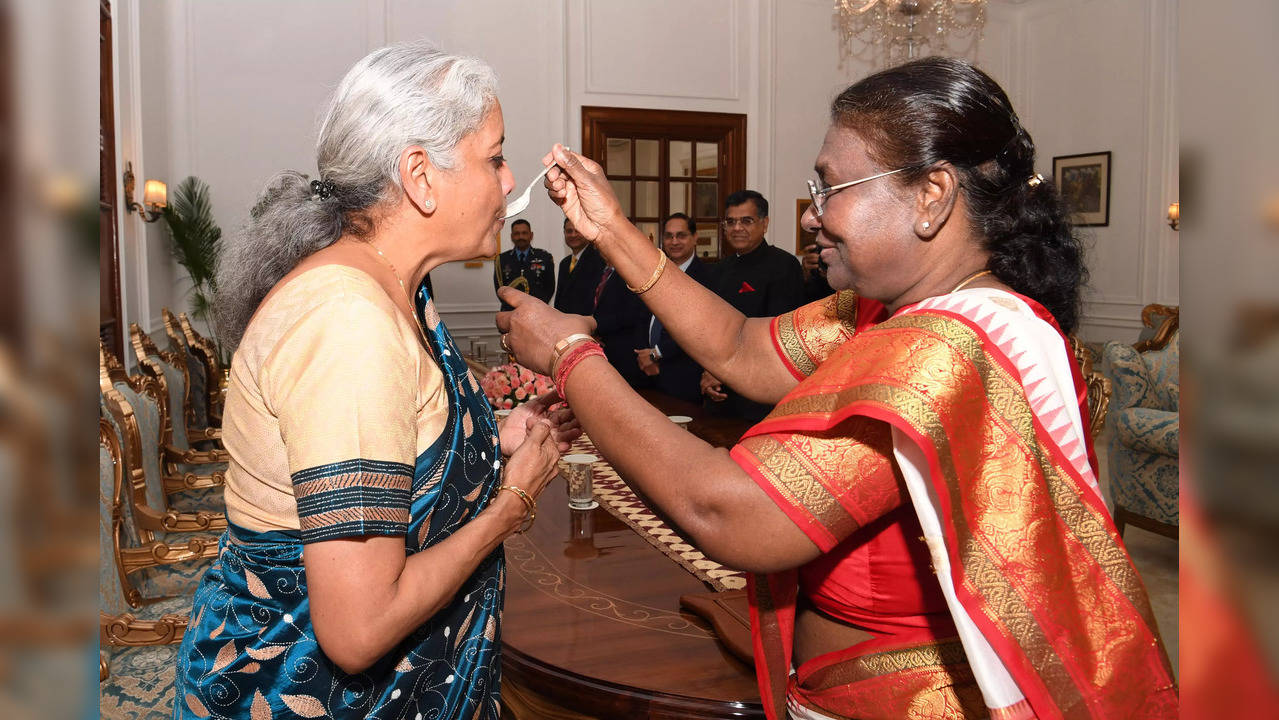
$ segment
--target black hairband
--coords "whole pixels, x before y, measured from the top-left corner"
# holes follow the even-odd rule
[[[317,197],[321,200],[325,200],[335,193],[335,186],[332,180],[313,180],[310,185],[312,193],[312,197]]]

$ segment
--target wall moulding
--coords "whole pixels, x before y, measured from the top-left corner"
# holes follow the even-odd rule
[[[648,4],[586,3],[581,6],[583,35],[585,42],[585,93],[592,94],[655,97],[670,97],[738,101],[742,100],[740,40],[743,30],[742,15],[748,2],[666,2],[682,10],[683,21],[672,27],[668,13],[658,11],[651,0]],[[651,53],[648,58],[655,66],[635,73],[636,66],[618,67],[618,46],[624,46],[635,38],[650,38],[673,27],[716,28],[715,32],[698,34],[698,43],[687,42],[668,47],[666,53]]]

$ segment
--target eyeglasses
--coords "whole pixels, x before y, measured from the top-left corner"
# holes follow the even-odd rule
[[[825,200],[829,195],[846,188],[903,171],[908,168],[898,168],[898,169],[877,174],[864,178],[828,187],[820,187],[812,180],[807,181],[809,192],[812,199],[812,206],[816,216],[821,217],[823,213]]]
[[[727,218],[722,221],[723,228],[730,229],[739,225],[743,228],[749,230],[758,220],[757,218],[746,216],[747,217]]]
[[[673,239],[677,239],[682,240],[690,238],[692,234],[686,231],[678,231],[680,232],[669,233],[671,232],[664,233],[664,239],[668,240]]]

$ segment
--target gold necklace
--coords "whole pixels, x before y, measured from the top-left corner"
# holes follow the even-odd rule
[[[953,293],[962,289],[974,280],[983,276],[992,274],[991,270],[987,269],[975,273],[968,276],[964,279],[954,288],[949,293]]]
[[[380,249],[370,241],[366,244],[373,249],[382,261],[390,270],[400,286],[409,306],[415,325],[418,329],[423,341],[427,340],[424,330],[418,316],[412,296],[408,293],[407,288],[401,278],[396,268]]]
[[[411,308],[413,305],[412,299],[396,268],[378,247],[371,242],[367,243],[376,253],[384,263],[391,271],[406,298],[409,302]]]

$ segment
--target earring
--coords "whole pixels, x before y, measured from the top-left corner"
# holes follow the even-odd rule
[[[923,221],[922,224],[922,229],[927,230],[931,227],[931,225],[929,221]]]
[[[431,199],[424,200],[424,209],[427,211],[432,211],[434,207],[434,203]]]

